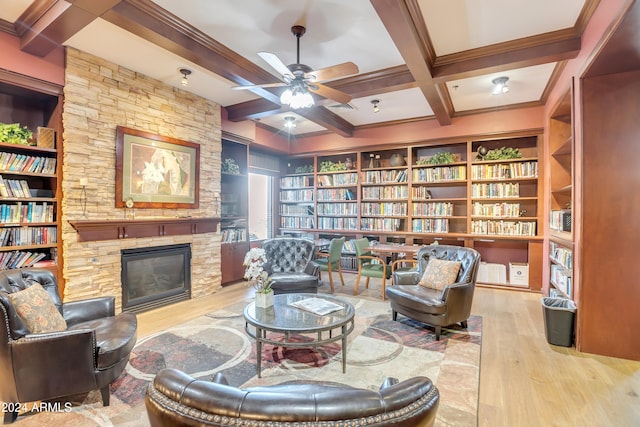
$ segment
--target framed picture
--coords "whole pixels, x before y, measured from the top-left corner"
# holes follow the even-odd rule
[[[163,208],[199,208],[199,162],[200,146],[197,144],[124,127],[117,126],[116,160],[116,207]]]

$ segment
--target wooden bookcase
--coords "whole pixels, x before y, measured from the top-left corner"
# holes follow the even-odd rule
[[[0,122],[7,124],[16,123],[31,130],[33,134],[32,146],[0,142],[0,269],[9,269],[36,266],[52,270],[57,275],[61,295],[64,287],[61,271],[62,261],[61,240],[59,235],[61,190],[59,177],[62,146],[62,123],[61,112],[63,100],[63,90],[61,86],[0,70]]]
[[[343,235],[350,239],[364,237],[381,241],[423,245],[435,242],[477,248],[485,262],[502,264],[507,273],[511,264],[527,264],[529,275],[528,284],[511,284],[507,278],[493,285],[541,290],[542,284],[542,233],[540,197],[543,191],[538,162],[539,132],[439,143],[429,141],[408,146],[350,152],[330,153],[287,159],[290,166],[302,161],[315,165],[315,172],[301,175],[289,170],[281,179],[280,233],[318,237]],[[477,156],[480,146],[493,150],[503,147],[517,148],[523,157],[509,160],[485,160]],[[435,155],[453,158],[450,164],[433,164],[429,162]]]
[[[248,150],[245,144],[222,139],[222,145],[221,198],[221,257],[222,285],[243,279],[245,269],[243,265],[244,257],[249,249],[248,208]],[[225,162],[232,167],[224,167]]]
[[[574,147],[573,125],[572,90],[569,90],[561,99],[551,114],[549,126],[549,156],[547,161],[549,169],[549,204],[550,208],[549,241],[549,289],[545,292],[550,295],[574,299],[573,284],[573,249],[574,245],[572,229],[572,209],[573,205]]]

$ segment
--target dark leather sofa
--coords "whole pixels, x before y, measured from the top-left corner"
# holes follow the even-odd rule
[[[27,268],[18,270],[0,271],[0,321],[2,325],[0,335],[0,401],[14,404],[58,398],[100,389],[104,406],[109,404],[109,384],[121,374],[127,363],[131,352],[136,342],[137,319],[134,313],[115,314],[115,297],[103,297],[86,300],[62,303],[58,293],[57,282],[52,272],[44,269]],[[38,283],[44,288],[67,323],[66,331],[32,334],[17,313],[8,295],[29,287]],[[8,424],[16,420],[18,412],[8,411],[4,413],[4,423]]]
[[[393,320],[397,320],[397,314],[400,313],[415,320],[434,326],[436,339],[439,340],[442,327],[458,323],[467,328],[467,321],[470,316],[477,275],[480,263],[480,255],[475,249],[448,245],[429,245],[424,247],[418,252],[416,261],[417,265],[415,269],[394,272],[392,286],[386,288],[386,294],[390,302]],[[461,265],[455,283],[444,287],[442,291],[427,288],[418,284],[430,260],[435,258],[443,260],[460,261]]]
[[[277,237],[263,241],[262,245],[267,259],[264,269],[272,280],[272,287],[274,294],[297,293],[317,293],[319,285],[318,272],[318,266],[313,260],[315,252],[315,242],[306,239],[287,237]]]
[[[394,379],[387,379],[378,392],[334,383],[296,381],[277,385],[253,387],[242,389],[228,385],[221,373],[211,381],[197,380],[182,372],[174,369],[165,369],[159,372],[146,391],[145,404],[151,426],[247,426],[260,427],[365,426],[426,427],[434,424],[439,403],[439,393],[435,385],[427,377],[416,377],[400,382]]]

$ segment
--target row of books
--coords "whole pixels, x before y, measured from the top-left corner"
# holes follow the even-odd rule
[[[519,197],[519,183],[473,183],[471,191],[473,198],[512,198]]]
[[[368,171],[362,172],[363,178],[363,182],[367,184],[403,182],[407,182],[407,170],[406,169],[402,170],[386,170]]]
[[[362,195],[364,200],[391,199],[403,199],[408,197],[408,187],[405,185],[399,185],[395,186],[375,187],[362,187]]]
[[[452,203],[433,202],[435,203],[413,203],[413,215],[426,216],[453,216],[454,207]]]
[[[4,227],[0,228],[0,246],[4,247],[9,246],[43,245],[57,243],[57,227],[28,227]]]
[[[538,161],[530,161],[528,162],[523,162],[504,164],[493,164],[473,165],[471,171],[472,175],[472,179],[503,179],[534,178],[538,177]]]
[[[33,266],[48,255],[45,253],[39,252],[17,251],[9,251],[7,252],[0,253],[0,270],[6,270],[20,268],[24,268]]]
[[[313,217],[281,217],[281,228],[315,228],[314,221]]]
[[[337,186],[352,185],[356,185],[358,181],[358,174],[354,172],[355,173],[347,173],[327,175],[318,175],[317,179],[320,186]]]
[[[357,218],[328,217],[322,217],[318,219],[318,228],[326,230],[358,230],[358,222]]]
[[[412,222],[412,232],[437,233],[445,233],[449,232],[449,219],[413,219]]]
[[[31,192],[28,184],[26,180],[17,180],[5,179],[0,176],[0,196],[4,197],[21,198],[26,198],[31,197]]]
[[[279,211],[281,215],[314,215],[314,207],[311,205],[297,205],[285,204],[279,206]]]
[[[223,229],[221,233],[222,234],[221,239],[221,243],[241,242],[247,240],[247,228],[229,228],[227,229]]]
[[[282,177],[280,180],[280,188],[285,189],[293,189],[313,186],[313,177],[307,176],[296,176],[294,177]]]
[[[318,215],[336,215],[353,216],[358,214],[358,205],[353,203],[319,203],[317,208],[318,212]]]
[[[471,234],[497,235],[528,236],[535,236],[536,230],[536,222],[520,221],[475,220],[471,222]]]
[[[382,231],[398,231],[402,226],[402,219],[395,218],[361,218],[361,230]]]
[[[520,216],[520,203],[496,203],[492,204],[482,203],[475,202],[472,207],[472,215],[477,216],[483,216],[499,218],[515,218]]]
[[[444,166],[435,168],[415,169],[413,171],[413,182],[428,182],[433,183],[449,181],[457,181],[466,180],[466,166]]]
[[[361,209],[362,215],[374,215],[397,216],[407,216],[407,204],[402,202],[390,202],[386,203],[384,202],[382,203],[361,203]]]
[[[31,202],[23,204],[21,201],[14,204],[0,204],[0,223],[8,224],[15,223],[29,223],[54,222],[54,205],[46,202],[41,203]]]
[[[346,200],[356,200],[356,197],[353,191],[349,189],[332,189],[330,190],[327,189],[323,190],[318,190],[317,197],[318,201],[323,201]]]
[[[314,200],[313,193],[315,192],[311,189],[304,190],[288,190],[280,191],[280,201],[291,202],[303,202],[308,201],[310,202]]]
[[[568,269],[572,269],[572,251],[568,249],[561,246],[554,242],[550,242],[550,257]]]
[[[33,156],[22,154],[6,152],[0,152],[0,170],[5,171],[11,171],[32,173],[55,174],[56,166],[56,157],[49,157]]]

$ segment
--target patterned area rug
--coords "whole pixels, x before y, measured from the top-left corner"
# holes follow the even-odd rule
[[[318,380],[338,382],[354,386],[376,390],[387,376],[403,379],[421,375],[430,377],[440,390],[441,398],[436,426],[477,426],[477,415],[482,318],[474,316],[469,319],[467,331],[457,327],[443,330],[440,341],[435,341],[433,330],[399,315],[399,321],[393,323],[388,302],[342,297],[356,307],[355,330],[349,335],[346,373],[342,374],[341,345],[335,343],[316,349],[287,349],[265,345],[263,349],[262,378],[257,378],[255,344],[245,333],[242,313],[244,302],[139,340],[124,374],[112,384],[111,406],[102,408],[99,391],[64,399],[57,405],[48,405],[51,410],[29,410],[18,418],[17,426],[40,426],[45,424],[60,426],[148,426],[144,404],[145,388],[158,371],[166,367],[177,368],[197,378],[209,378],[217,372],[223,372],[230,384],[247,386],[272,384],[292,380]]]

